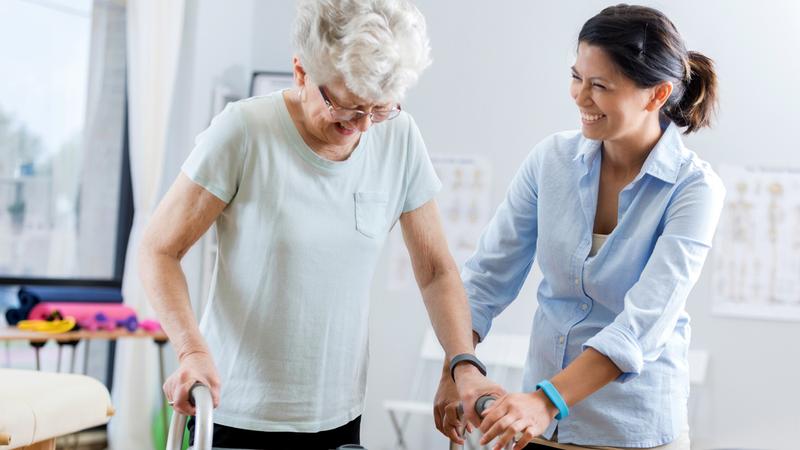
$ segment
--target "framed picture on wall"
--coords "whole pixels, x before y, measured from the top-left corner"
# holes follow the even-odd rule
[[[219,114],[226,107],[228,103],[234,102],[240,100],[241,98],[235,94],[234,90],[229,85],[223,84],[216,84],[213,90],[212,116]]]
[[[250,96],[254,96],[265,95],[278,90],[289,88],[293,86],[293,76],[291,72],[256,71],[253,74],[250,87]]]

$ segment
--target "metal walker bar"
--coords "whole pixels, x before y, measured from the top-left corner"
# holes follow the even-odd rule
[[[190,401],[196,406],[194,450],[211,450],[212,446],[213,428],[213,401],[209,388],[203,384],[197,383],[190,390],[189,395]],[[166,446],[166,450],[182,450],[184,432],[188,417],[173,410]]]

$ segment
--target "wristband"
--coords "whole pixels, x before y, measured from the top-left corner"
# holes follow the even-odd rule
[[[478,369],[480,373],[486,376],[487,373],[486,368],[474,354],[464,353],[454,356],[450,362],[450,372],[452,380],[455,382],[454,372],[457,365],[463,362],[468,363],[474,366]]]
[[[569,409],[566,403],[563,399],[561,395],[552,383],[548,380],[542,380],[535,386],[538,391],[540,388],[553,404],[560,412],[555,416],[555,420],[562,420],[569,416]]]

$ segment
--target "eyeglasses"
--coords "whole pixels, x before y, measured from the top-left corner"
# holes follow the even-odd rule
[[[388,110],[374,110],[368,113],[357,109],[338,108],[333,105],[322,86],[319,86],[320,93],[334,121],[351,122],[357,122],[367,115],[372,123],[377,123],[396,118],[401,113],[401,108],[399,104]]]

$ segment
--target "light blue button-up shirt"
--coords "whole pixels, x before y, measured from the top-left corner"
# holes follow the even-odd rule
[[[652,447],[672,442],[687,426],[689,317],[685,310],[686,298],[698,278],[712,242],[726,191],[711,167],[683,145],[678,127],[669,123],[635,179],[620,192],[617,226],[595,256],[589,257],[598,192],[602,154],[601,142],[585,139],[579,131],[559,133],[544,140],[533,149],[511,183],[506,197],[480,239],[475,255],[466,262],[462,275],[471,307],[473,328],[483,339],[490,330],[492,319],[516,298],[536,258],[544,277],[538,289],[538,308],[534,317],[523,385],[524,391],[533,391],[539,381],[553,377],[590,346],[611,359],[624,374],[572,408],[569,417],[550,426],[544,435],[549,439],[558,425],[558,442],[586,445],[626,447]]]

